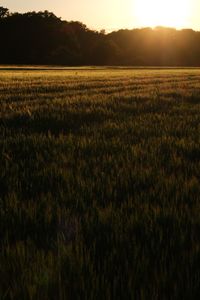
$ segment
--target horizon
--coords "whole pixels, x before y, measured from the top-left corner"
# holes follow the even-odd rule
[[[163,2],[161,6],[158,0],[134,0],[136,1],[128,0],[123,2],[119,0],[113,0],[108,4],[106,0],[102,0],[101,3],[89,0],[79,3],[79,0],[69,1],[59,0],[56,4],[51,0],[37,1],[39,0],[31,1],[21,0],[16,2],[13,0],[2,0],[0,5],[8,8],[13,14],[14,12],[25,13],[31,11],[42,11],[47,10],[54,13],[55,15],[63,20],[72,21],[79,21],[87,25],[88,28],[98,31],[104,29],[107,33],[123,29],[139,29],[148,27],[153,29],[157,27],[165,27],[177,29],[191,29],[196,31],[200,31],[200,25],[198,16],[198,12],[200,8],[200,4],[195,0],[186,0],[182,1],[178,0],[172,2],[172,0]]]

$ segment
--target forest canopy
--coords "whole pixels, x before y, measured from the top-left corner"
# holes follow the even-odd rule
[[[178,30],[171,28],[157,27],[154,29],[150,28],[134,29],[130,30],[124,29],[105,34],[104,30],[99,32],[88,28],[85,24],[77,21],[63,21],[51,12],[46,11],[42,12],[14,13],[10,13],[7,8],[0,7],[0,34],[1,38],[0,57],[0,64],[36,64],[75,65],[111,65],[136,66],[200,66],[200,33],[189,29]]]

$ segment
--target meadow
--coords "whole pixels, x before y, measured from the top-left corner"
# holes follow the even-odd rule
[[[140,300],[199,299],[200,293],[200,70],[196,69],[83,69],[14,69],[2,67],[0,71],[0,300],[27,299],[47,300],[82,299],[133,299]]]

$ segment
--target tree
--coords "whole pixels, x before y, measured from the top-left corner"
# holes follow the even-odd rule
[[[105,29],[101,29],[100,32],[100,34],[105,35],[106,34],[106,30]]]
[[[0,19],[3,18],[7,17],[9,14],[9,10],[7,8],[1,7],[0,8]]]
[[[71,22],[63,21],[51,12],[47,11],[20,13],[9,13],[8,8],[0,7],[0,34],[2,42],[0,49],[0,64],[54,64],[77,65],[106,65],[161,66],[200,66],[200,32],[196,32],[192,30],[178,30],[169,28],[159,27],[155,29],[148,28],[128,30],[121,30],[106,34],[104,30],[99,32],[89,29],[85,24],[75,21]]]
[[[115,42],[109,39],[105,38],[105,39],[98,41],[98,42],[93,49],[92,54],[93,63],[99,65],[115,65],[120,55],[120,51],[118,47]]]

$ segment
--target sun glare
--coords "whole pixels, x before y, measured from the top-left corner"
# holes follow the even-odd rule
[[[146,27],[165,26],[178,28],[187,27],[187,20],[189,16],[189,0],[134,0],[134,13],[138,23],[142,27]]]

